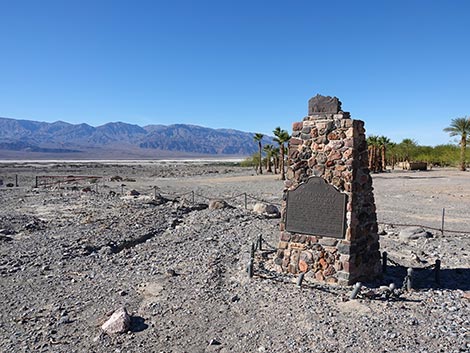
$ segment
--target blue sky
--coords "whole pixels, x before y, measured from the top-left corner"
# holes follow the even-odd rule
[[[323,1],[308,0],[278,1],[251,0],[145,1],[94,0],[42,1],[0,0],[0,116],[53,122],[59,120],[75,123],[85,122],[94,126],[113,121],[122,121],[141,125],[187,123],[217,128],[232,128],[247,131],[269,133],[278,125],[290,131],[292,122],[301,120],[307,114],[307,100],[318,93],[340,97],[345,111],[350,111],[353,117],[365,121],[368,134],[385,135],[398,142],[405,138],[412,138],[423,144],[434,145],[452,141],[442,130],[453,118],[470,114],[470,2],[465,0]]]

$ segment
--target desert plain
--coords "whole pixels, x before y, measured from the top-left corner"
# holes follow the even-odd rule
[[[423,172],[397,170],[372,175],[382,249],[396,265],[390,264],[380,280],[365,284],[356,299],[349,299],[352,288],[319,283],[306,273],[302,286],[297,286],[298,276],[277,272],[273,260],[279,236],[279,217],[254,212],[255,203],[279,205],[282,199],[283,183],[277,174],[256,175],[252,168],[243,168],[231,163],[185,162],[3,162],[0,166],[0,242],[0,352],[355,352],[470,352],[470,173],[449,169],[435,169]],[[122,334],[106,334],[100,327],[114,311],[124,306],[131,316],[130,328]],[[93,176],[97,178],[36,187],[36,176]],[[261,235],[263,248],[256,251],[252,279],[247,274],[251,246]],[[407,267],[414,267],[413,291],[401,290]],[[221,208],[210,209],[207,204],[216,199],[225,200]],[[395,283],[397,295],[388,295],[383,287]],[[438,284],[433,266],[437,259],[441,261]],[[52,179],[39,178],[39,183]]]

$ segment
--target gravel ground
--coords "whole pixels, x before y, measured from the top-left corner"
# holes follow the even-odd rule
[[[378,216],[381,226],[381,246],[399,266],[390,266],[381,282],[367,283],[356,300],[348,300],[352,287],[322,286],[307,276],[300,289],[296,285],[296,277],[273,272],[272,249],[277,244],[279,219],[256,214],[252,210],[256,198],[280,204],[283,185],[276,175],[253,176],[253,170],[226,165],[137,163],[130,165],[112,163],[1,164],[0,177],[6,182],[12,182],[18,174],[19,188],[0,187],[0,352],[359,352],[469,352],[470,248],[470,174],[448,169],[417,173],[398,171],[373,176]],[[380,287],[392,282],[401,287],[407,267],[426,268],[437,259],[442,260],[441,285],[436,286],[432,269],[416,270],[415,291],[388,298]],[[92,175],[105,177],[96,184],[81,183],[34,189],[35,175]],[[125,306],[132,317],[130,330],[126,334],[107,335],[100,328],[114,310]],[[427,236],[408,241],[398,234],[406,227],[388,224],[416,224],[440,228],[442,208],[446,209],[446,229],[463,231],[458,234],[431,230]],[[251,244],[261,233],[265,242],[262,251],[256,251],[253,279],[249,279],[246,272]],[[207,209],[208,198],[234,198],[227,201],[233,208]],[[133,189],[142,193],[135,197],[120,195],[123,182],[124,193]],[[109,177],[118,175],[128,181],[109,181]],[[80,191],[88,185],[93,192]],[[155,187],[161,196],[154,199]],[[247,193],[247,210],[243,193]]]

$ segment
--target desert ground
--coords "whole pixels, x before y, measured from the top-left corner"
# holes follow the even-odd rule
[[[256,175],[253,169],[238,167],[230,163],[150,162],[119,163],[105,162],[33,162],[0,164],[0,261],[0,352],[411,352],[470,352],[470,172],[460,172],[454,169],[436,169],[424,172],[394,171],[373,175],[381,248],[396,265],[389,266],[382,279],[366,284],[355,300],[348,299],[353,288],[321,284],[306,275],[301,287],[296,285],[297,276],[275,272],[273,259],[279,235],[279,218],[254,212],[254,205],[261,202],[279,205],[282,198],[283,183],[276,174]],[[106,334],[100,327],[114,311],[124,306],[131,316],[130,329],[121,334]],[[94,176],[99,178],[35,187],[36,176]],[[255,253],[253,278],[247,274],[251,245],[262,235],[263,247]],[[414,291],[401,290],[407,267],[415,268]],[[229,207],[210,209],[207,204],[214,199],[225,199]],[[440,284],[436,283],[432,264],[441,259]],[[393,282],[398,289],[392,296],[383,288]],[[410,226],[424,228],[410,237]],[[441,233],[443,208],[445,212],[444,232]],[[38,178],[39,184],[52,179]]]

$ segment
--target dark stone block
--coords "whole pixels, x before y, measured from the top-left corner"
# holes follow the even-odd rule
[[[341,103],[337,97],[323,96],[318,94],[309,100],[308,105],[308,114],[313,115],[316,113],[338,113],[341,109]]]
[[[317,242],[321,245],[328,246],[335,246],[337,244],[338,240],[339,239],[331,238],[322,238]]]
[[[355,253],[356,249],[356,246],[352,244],[348,244],[343,242],[341,242],[335,246],[337,247],[339,253],[347,255]]]
[[[350,278],[350,274],[348,272],[340,271],[338,273],[337,271],[337,276],[338,280],[348,281]]]

